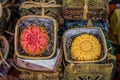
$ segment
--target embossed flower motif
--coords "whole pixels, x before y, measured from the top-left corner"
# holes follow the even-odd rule
[[[73,41],[71,45],[71,55],[74,60],[81,61],[91,61],[98,60],[100,58],[101,52],[102,47],[99,40],[94,36],[90,34],[83,34],[78,36],[77,36]]]
[[[20,36],[20,44],[22,48],[27,54],[32,55],[38,55],[42,53],[42,51],[43,53],[46,48],[49,42],[49,37],[45,29],[39,26],[30,26],[26,28],[22,31],[22,32]]]

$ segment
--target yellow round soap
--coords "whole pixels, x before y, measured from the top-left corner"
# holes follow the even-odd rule
[[[71,45],[70,51],[72,59],[79,61],[91,61],[98,60],[100,58],[101,52],[101,45],[99,40],[94,36],[90,34],[82,34],[78,36],[73,40],[73,41]]]

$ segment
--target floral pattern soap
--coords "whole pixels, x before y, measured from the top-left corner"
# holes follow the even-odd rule
[[[78,36],[73,40],[73,41],[71,45],[71,56],[74,60],[83,61],[89,61],[98,60],[101,54],[101,45],[98,39],[92,35],[88,34],[82,34]]]
[[[22,31],[20,38],[20,43],[22,47],[25,52],[31,55],[38,55],[42,53],[46,48],[47,44],[48,46],[49,41],[49,37],[45,29],[41,27],[37,26],[30,26],[26,28]]]

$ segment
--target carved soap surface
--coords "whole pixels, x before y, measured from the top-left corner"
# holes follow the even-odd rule
[[[40,16],[25,16],[27,17],[22,17],[18,22],[16,26],[15,37],[15,50],[16,55],[23,58],[27,58],[32,59],[30,58],[39,59],[44,59],[52,57],[55,53],[56,47],[56,34],[57,24],[56,22],[53,18],[45,16],[44,17]]]
[[[42,53],[42,51],[43,53],[46,48],[49,42],[49,37],[46,31],[46,30],[39,26],[31,26],[26,28],[22,31],[20,38],[20,42],[21,46],[25,52],[31,55],[38,55]]]
[[[88,34],[82,34],[78,36],[72,41],[71,48],[71,55],[74,60],[84,61],[88,61],[86,60],[90,61],[99,59],[101,52],[101,45],[99,41],[95,36]]]

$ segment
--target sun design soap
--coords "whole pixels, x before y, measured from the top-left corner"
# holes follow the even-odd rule
[[[101,52],[101,45],[98,39],[94,36],[90,34],[82,34],[78,36],[73,40],[73,41],[71,45],[71,49],[70,52],[71,50],[71,55],[72,59],[79,61],[89,61],[98,60],[100,58]]]
[[[49,37],[45,29],[39,26],[30,26],[26,28],[21,32],[20,37],[20,44],[22,48],[27,54],[32,55],[41,55],[39,54],[43,53],[47,46],[49,42]]]

